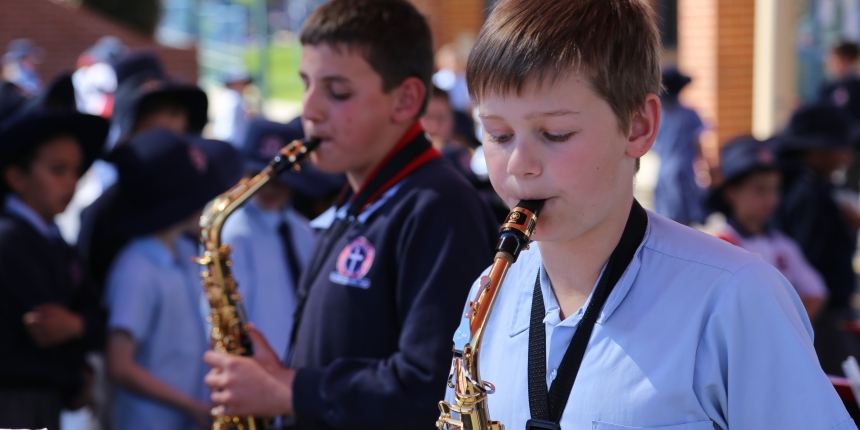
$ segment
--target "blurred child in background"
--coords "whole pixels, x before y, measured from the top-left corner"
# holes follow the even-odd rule
[[[109,377],[118,386],[113,401],[113,429],[204,429],[210,426],[210,408],[203,379],[207,369],[199,358],[208,348],[208,333],[200,308],[202,293],[199,265],[192,258],[198,255],[196,237],[201,210],[205,204],[238,181],[241,174],[238,153],[225,142],[197,140],[192,142],[188,137],[165,130],[153,130],[136,136],[111,155],[120,172],[119,193],[112,195],[108,205],[111,222],[134,238],[117,256],[108,274],[105,299],[109,312],[106,360]]]
[[[754,253],[760,254],[766,262],[777,268],[795,288],[811,320],[815,320],[823,307],[827,296],[827,291],[822,278],[806,259],[796,242],[771,226],[771,222],[779,203],[782,178],[773,154],[766,144],[751,137],[743,137],[733,141],[723,148],[721,156],[721,172],[723,183],[711,191],[708,202],[712,209],[721,212],[726,216],[727,224],[717,233],[718,237]]]
[[[98,117],[79,113],[73,109],[74,95],[69,93],[72,107],[57,107],[63,100],[54,100],[51,94],[29,102],[25,101],[21,90],[9,82],[0,86],[0,166],[3,174],[0,192],[4,199],[0,222],[0,331],[0,428],[58,428],[61,408],[80,408],[85,401],[84,384],[84,350],[100,347],[103,318],[96,295],[74,251],[63,239],[54,219],[70,202],[81,174],[93,163],[108,132],[108,121]]]

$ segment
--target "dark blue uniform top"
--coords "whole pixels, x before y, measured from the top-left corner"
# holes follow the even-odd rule
[[[783,197],[775,219],[776,226],[796,241],[803,251],[807,259],[823,277],[830,294],[828,307],[832,309],[844,309],[849,307],[850,297],[854,290],[855,280],[852,261],[857,239],[855,234],[847,223],[833,196],[835,188],[831,183],[818,177],[809,169],[794,167],[785,174]]]
[[[6,213],[0,213],[0,312],[0,387],[37,387],[57,389],[65,395],[76,395],[82,387],[83,350],[100,346],[102,339],[104,316],[100,309],[98,299],[86,278],[72,248],[59,238],[50,241],[27,222]],[[27,332],[23,323],[23,315],[39,304],[57,303],[82,316],[85,324],[85,335],[84,339],[49,348],[38,348]]]
[[[471,284],[492,261],[492,250],[498,235],[498,227],[488,208],[470,184],[445,159],[437,158],[422,165],[399,182],[395,192],[364,221],[354,220],[339,237],[329,237],[345,219],[337,220],[316,246],[331,249],[316,273],[304,272],[311,284],[293,348],[291,367],[299,369],[292,389],[298,429],[344,428],[404,429],[433,428],[438,414],[437,404],[444,396],[451,361],[452,335],[461,317],[462,306]],[[417,139],[427,142],[422,133]]]

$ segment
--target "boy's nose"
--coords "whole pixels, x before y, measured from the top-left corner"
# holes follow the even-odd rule
[[[515,177],[525,178],[538,176],[542,173],[542,168],[535,145],[531,145],[524,140],[516,140],[512,146],[507,165],[507,173]]]
[[[326,109],[325,108],[325,101],[321,94],[312,87],[306,90],[303,99],[303,113],[302,115],[305,120],[314,123],[324,122]]]

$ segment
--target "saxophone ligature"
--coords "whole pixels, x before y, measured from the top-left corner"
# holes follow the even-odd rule
[[[525,200],[519,202],[510,212],[500,230],[500,237],[495,250],[496,254],[488,276],[481,279],[482,284],[473,299],[468,305],[466,313],[454,335],[453,359],[447,385],[453,389],[454,396],[452,404],[442,400],[438,405],[441,413],[436,425],[438,429],[487,430],[504,430],[504,425],[497,421],[491,421],[486,397],[495,391],[494,385],[487,381],[482,380],[479,370],[479,355],[482,336],[500,288],[510,267],[517,259],[521,251],[528,248],[530,238],[535,229],[538,215],[544,203],[543,200]]]
[[[297,140],[284,147],[265,169],[252,178],[244,180],[209,203],[200,218],[200,232],[199,239],[203,249],[203,255],[196,260],[205,267],[201,274],[207,300],[210,306],[210,315],[207,320],[211,323],[210,344],[213,350],[232,355],[251,356],[253,352],[251,343],[246,333],[247,321],[242,301],[237,289],[237,284],[231,273],[230,246],[221,242],[221,232],[226,219],[262,187],[271,180],[287,170],[299,168],[299,164],[308,154],[320,144],[320,139],[313,138],[302,141]],[[249,416],[235,416],[213,415],[213,430],[264,430],[271,427],[271,421]]]

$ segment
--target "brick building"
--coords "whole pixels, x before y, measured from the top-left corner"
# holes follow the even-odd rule
[[[151,37],[123,25],[95,12],[82,7],[74,7],[65,2],[46,0],[0,0],[0,49],[4,49],[10,41],[17,38],[30,38],[39,46],[45,50],[45,60],[38,70],[43,80],[47,81],[61,71],[73,70],[76,65],[77,57],[96,42],[102,36],[111,35],[119,37],[125,45],[133,49],[153,49],[162,57],[167,72],[171,77],[188,82],[195,82],[198,75],[196,51],[192,49],[174,49],[158,45]]]

